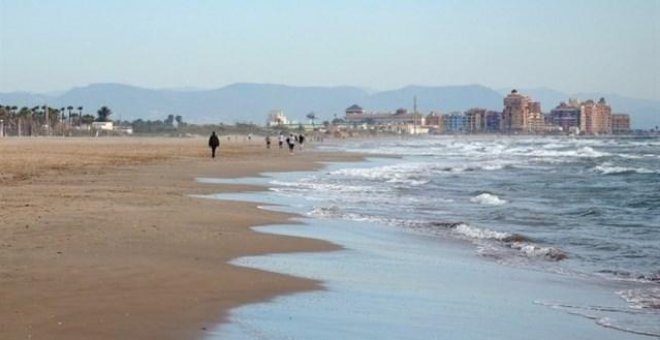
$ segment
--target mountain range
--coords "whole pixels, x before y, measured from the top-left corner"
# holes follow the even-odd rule
[[[185,121],[196,123],[220,123],[251,122],[262,125],[271,109],[283,110],[290,119],[304,121],[307,114],[313,111],[319,121],[342,117],[346,108],[356,103],[369,111],[394,111],[399,108],[413,109],[413,98],[417,97],[417,108],[419,112],[438,111],[442,112],[463,111],[473,107],[502,110],[502,99],[510,90],[496,90],[480,85],[448,86],[409,86],[394,90],[376,92],[356,87],[307,87],[272,84],[239,83],[216,89],[151,89],[115,83],[101,83],[71,89],[57,94],[42,94],[23,92],[0,93],[0,104],[22,106],[48,105],[52,107],[83,106],[85,112],[94,114],[103,104],[113,111],[112,119],[131,120],[139,118],[149,120],[165,119],[169,114],[181,115]],[[527,95],[542,103],[544,111],[548,112],[560,102],[573,98],[584,100],[605,97],[614,112],[630,113],[633,127],[647,129],[660,125],[660,101],[631,98],[615,94],[589,93],[569,94],[546,88],[518,89],[520,93]]]

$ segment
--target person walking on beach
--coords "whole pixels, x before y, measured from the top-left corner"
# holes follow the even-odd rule
[[[267,149],[270,149],[271,144],[271,140],[270,135],[267,135],[265,138]]]
[[[280,132],[278,139],[279,149],[282,149],[283,147],[284,137],[282,133]]]
[[[290,134],[286,139],[287,144],[289,149],[289,153],[292,155],[294,154],[295,140],[293,134]]]
[[[304,134],[300,134],[298,140],[299,138],[299,147],[301,151],[303,150],[305,138]]]
[[[219,146],[220,144],[219,139],[215,132],[216,131],[213,131],[209,139],[209,140],[208,144],[212,151],[212,158],[215,158],[216,150]]]

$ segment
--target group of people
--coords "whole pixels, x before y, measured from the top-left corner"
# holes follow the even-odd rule
[[[299,145],[300,149],[303,150],[305,140],[305,136],[302,134],[299,135],[291,134],[285,138],[281,132],[278,138],[278,145],[281,150],[285,141],[287,145],[290,153],[293,154],[296,144]],[[266,138],[268,139],[271,137],[267,136]]]
[[[305,140],[305,135],[301,134],[297,135],[292,133],[285,137],[283,133],[280,133],[278,137],[278,143],[279,149],[282,149],[285,141],[286,143],[290,154],[294,154],[294,150],[296,145],[298,145],[301,151],[303,149]],[[209,138],[208,144],[211,149],[211,157],[215,159],[216,151],[220,144],[219,139],[215,131],[214,130]],[[271,145],[271,138],[269,134],[265,138],[267,148],[270,149]],[[251,133],[249,138],[251,141]]]

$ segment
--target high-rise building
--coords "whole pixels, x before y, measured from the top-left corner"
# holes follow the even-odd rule
[[[465,115],[459,112],[454,112],[443,116],[445,130],[448,132],[461,132],[465,131],[466,122]]]
[[[580,108],[576,103],[572,105],[562,102],[550,112],[549,119],[550,123],[556,126],[561,127],[563,132],[570,132],[580,128]]]
[[[502,112],[494,111],[487,111],[486,114],[486,131],[489,132],[495,132],[500,131],[501,126],[501,122]]]
[[[519,94],[517,90],[514,89],[504,100],[504,108],[502,118],[502,130],[506,132],[521,132],[526,129],[527,123],[527,118],[529,111],[529,98]]]
[[[501,124],[503,132],[520,132],[524,133],[533,132],[543,124],[542,121],[541,107],[540,102],[533,102],[530,97],[519,94],[517,90],[514,89],[504,100],[504,107]]]
[[[621,113],[611,114],[611,126],[613,134],[625,134],[630,132],[630,118],[629,114]]]
[[[442,118],[442,114],[437,112],[432,112],[427,115],[425,120],[427,125],[435,127],[440,127],[443,125]]]
[[[486,114],[487,110],[479,108],[473,108],[465,112],[465,120],[466,124],[465,128],[467,133],[479,133],[485,131],[486,127]]]
[[[527,118],[528,124],[528,132],[537,133],[546,132],[546,127],[545,117],[541,110],[541,102],[530,102],[529,108],[528,120]]]
[[[588,100],[581,105],[580,110],[580,129],[582,133],[592,135],[612,134],[611,115],[611,107],[606,102],[604,98],[601,98],[597,103],[592,100]]]

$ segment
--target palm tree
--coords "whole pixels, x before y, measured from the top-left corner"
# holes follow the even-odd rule
[[[23,134],[23,130],[22,132],[23,126],[23,121],[28,119],[31,115],[31,110],[27,107],[22,107],[18,113],[17,122],[17,132],[18,136],[22,136]]]
[[[11,129],[11,125],[16,126],[16,116],[18,107],[16,106],[6,106],[5,109],[7,110],[7,114],[8,118],[7,126]]]
[[[80,126],[81,119],[82,117],[83,106],[78,106],[78,108],[77,108],[79,112],[78,113],[78,121],[77,125]]]
[[[29,111],[31,111],[30,113],[28,122],[29,122],[28,128],[28,132],[29,136],[33,136],[34,122],[36,117],[37,122],[38,124],[38,116],[40,113],[40,108],[39,106],[35,106]]]
[[[73,110],[73,106],[68,106],[67,108],[68,112],[69,124],[71,123],[71,111]]]
[[[66,115],[65,113],[66,107],[62,107],[59,109],[61,121],[60,122],[62,126],[63,130],[64,128],[64,126],[67,119],[66,120]]]
[[[311,112],[307,114],[306,117],[311,120],[312,126],[313,128],[314,126],[314,122],[316,118],[315,113],[313,112]]]
[[[42,119],[42,122],[39,127],[40,129],[45,126],[46,128],[46,134],[48,134],[49,128],[50,127],[49,120],[49,107],[46,105],[42,105],[41,108],[42,111],[41,111],[40,115]]]

